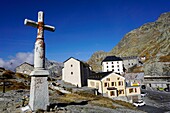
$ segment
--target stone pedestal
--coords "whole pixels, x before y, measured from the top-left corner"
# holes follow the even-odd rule
[[[49,99],[48,84],[47,77],[48,79],[49,72],[46,70],[36,70],[32,71],[30,75],[31,75],[31,81],[30,96],[29,105],[32,111],[36,111],[37,109],[41,109],[46,110],[48,105],[49,105]]]

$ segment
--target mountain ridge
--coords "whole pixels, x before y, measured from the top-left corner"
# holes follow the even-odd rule
[[[136,29],[133,30],[126,34],[125,35],[121,40],[111,51],[107,52],[101,51],[95,52],[87,62],[91,65],[95,72],[96,71],[101,71],[101,64],[98,62],[100,62],[107,56],[114,56],[112,55],[119,56],[146,56],[146,64],[149,63],[151,63],[151,61],[157,62],[161,62],[162,61],[161,58],[165,58],[167,59],[163,62],[170,62],[170,12],[166,12],[166,13],[161,14],[155,22],[152,22],[146,23]]]

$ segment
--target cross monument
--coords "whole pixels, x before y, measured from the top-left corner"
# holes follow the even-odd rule
[[[49,74],[49,71],[45,69],[45,51],[44,34],[44,30],[53,31],[53,32],[55,31],[55,27],[47,25],[44,24],[44,13],[41,11],[39,11],[38,14],[38,22],[33,21],[31,20],[25,19],[24,24],[30,26],[34,27],[38,29],[37,32],[37,37],[35,42],[34,55],[34,70],[30,73],[31,79],[30,96],[29,103],[30,109],[33,111],[37,111],[35,110],[41,109],[46,110],[48,105],[49,105],[49,96],[48,87],[48,83],[47,79]]]

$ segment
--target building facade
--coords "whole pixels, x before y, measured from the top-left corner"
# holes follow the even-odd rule
[[[64,62],[64,68],[62,70],[62,80],[65,82],[67,82],[79,87],[86,86],[87,86],[87,79],[90,73],[90,70],[89,65],[88,65],[85,63],[79,60],[72,57],[68,59]]]
[[[138,86],[128,86],[127,87],[125,78],[113,72],[101,72],[103,73],[98,73],[91,75],[88,79],[88,87],[94,88],[98,89],[98,92],[111,98],[123,97],[126,98],[127,101],[132,102],[139,99],[140,97],[141,99],[140,92],[141,94],[140,89],[140,87]]]
[[[111,71],[117,73],[123,74],[124,70],[123,72],[123,60],[121,58],[114,56],[107,56],[102,62],[102,72],[110,72]]]
[[[138,66],[140,64],[139,59],[139,57],[135,56],[131,56],[127,57],[121,57],[121,58],[123,61],[123,65],[126,70],[127,70],[132,67],[136,65]]]
[[[15,70],[16,70],[16,73],[20,73],[29,75],[33,70],[34,68],[34,66],[26,62],[24,62],[24,63],[18,66],[17,66]]]

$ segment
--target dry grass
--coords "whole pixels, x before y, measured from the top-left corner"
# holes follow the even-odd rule
[[[113,105],[112,99],[107,98],[100,96],[98,96],[91,94],[83,92],[75,92],[77,93],[67,94],[59,98],[60,101],[65,103],[69,103],[78,101],[82,101],[86,100],[87,101],[91,104],[97,106],[105,107],[114,109],[117,108],[117,107]]]
[[[161,56],[159,59],[160,62],[170,62],[170,56],[169,55],[167,56]]]
[[[100,96],[98,96],[93,100],[89,102],[93,105],[104,107],[105,107],[113,109],[118,108],[118,107],[113,105],[113,100],[109,98]]]
[[[58,100],[61,102],[66,103],[76,102],[77,100],[82,101],[80,100],[85,100],[87,99],[77,94],[73,94],[75,93],[71,94],[65,94],[57,99]]]
[[[9,70],[6,70],[3,75],[5,78],[10,79],[15,78],[14,75],[15,73]]]
[[[134,73],[144,72],[144,70],[142,70],[142,66],[138,67],[135,67],[133,70]]]
[[[29,75],[20,73],[15,73],[15,76],[20,79],[30,79],[31,77]]]
[[[114,100],[112,101],[120,105],[121,105],[130,109],[135,109],[135,107],[130,103],[124,101],[118,100]]]

